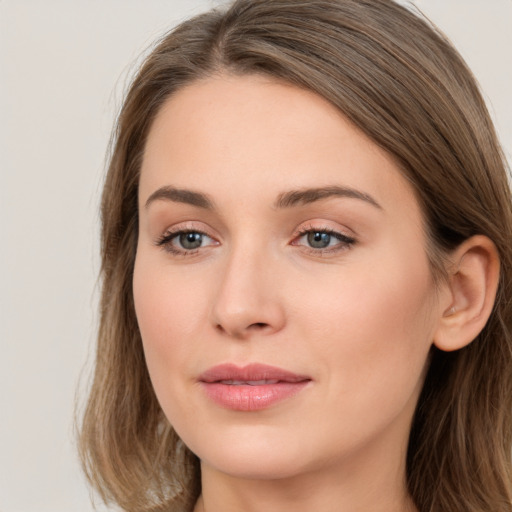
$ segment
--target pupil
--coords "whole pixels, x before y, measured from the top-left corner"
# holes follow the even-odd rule
[[[188,232],[190,233],[185,233],[180,235],[179,240],[183,248],[188,249],[195,249],[201,246],[202,242],[202,234],[200,233]]]
[[[327,233],[321,232],[310,232],[308,235],[308,242],[311,247],[316,248],[324,248],[329,246],[331,239],[331,235]]]

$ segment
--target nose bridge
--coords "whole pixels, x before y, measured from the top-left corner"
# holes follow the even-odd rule
[[[219,276],[219,283],[213,306],[213,321],[216,327],[225,333],[238,338],[244,338],[255,332],[266,333],[273,332],[282,328],[284,317],[283,305],[280,300],[277,284],[275,258],[273,258],[265,244],[258,244],[246,239],[240,241],[232,246]]]

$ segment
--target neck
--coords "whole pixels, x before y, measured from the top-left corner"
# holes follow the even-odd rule
[[[252,478],[242,478],[219,471],[205,463],[201,463],[202,477],[202,494],[193,512],[281,512],[286,509],[295,512],[357,512],[370,510],[374,512],[418,512],[407,491],[405,480],[405,451],[393,460],[388,453],[383,453],[382,457],[376,457],[373,450],[372,460],[368,461],[359,454],[343,464],[334,465],[324,464],[321,469],[308,471],[275,480]]]

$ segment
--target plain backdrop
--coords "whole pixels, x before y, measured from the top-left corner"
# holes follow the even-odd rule
[[[93,510],[88,490],[78,466],[73,437],[73,412],[77,385],[85,389],[91,366],[96,325],[98,254],[98,204],[104,168],[104,157],[113,121],[127,83],[144,51],[158,35],[190,15],[220,3],[211,0],[0,0],[0,512],[89,512]],[[512,151],[512,0],[417,0],[416,5],[451,38],[478,77],[510,162]]]

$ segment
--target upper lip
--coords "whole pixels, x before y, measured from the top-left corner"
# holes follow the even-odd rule
[[[242,367],[229,363],[227,364],[221,364],[210,368],[203,372],[199,377],[199,381],[209,383],[224,381],[255,382],[260,381],[275,381],[293,383],[312,380],[308,376],[296,374],[287,370],[277,367],[259,363],[253,363]]]

